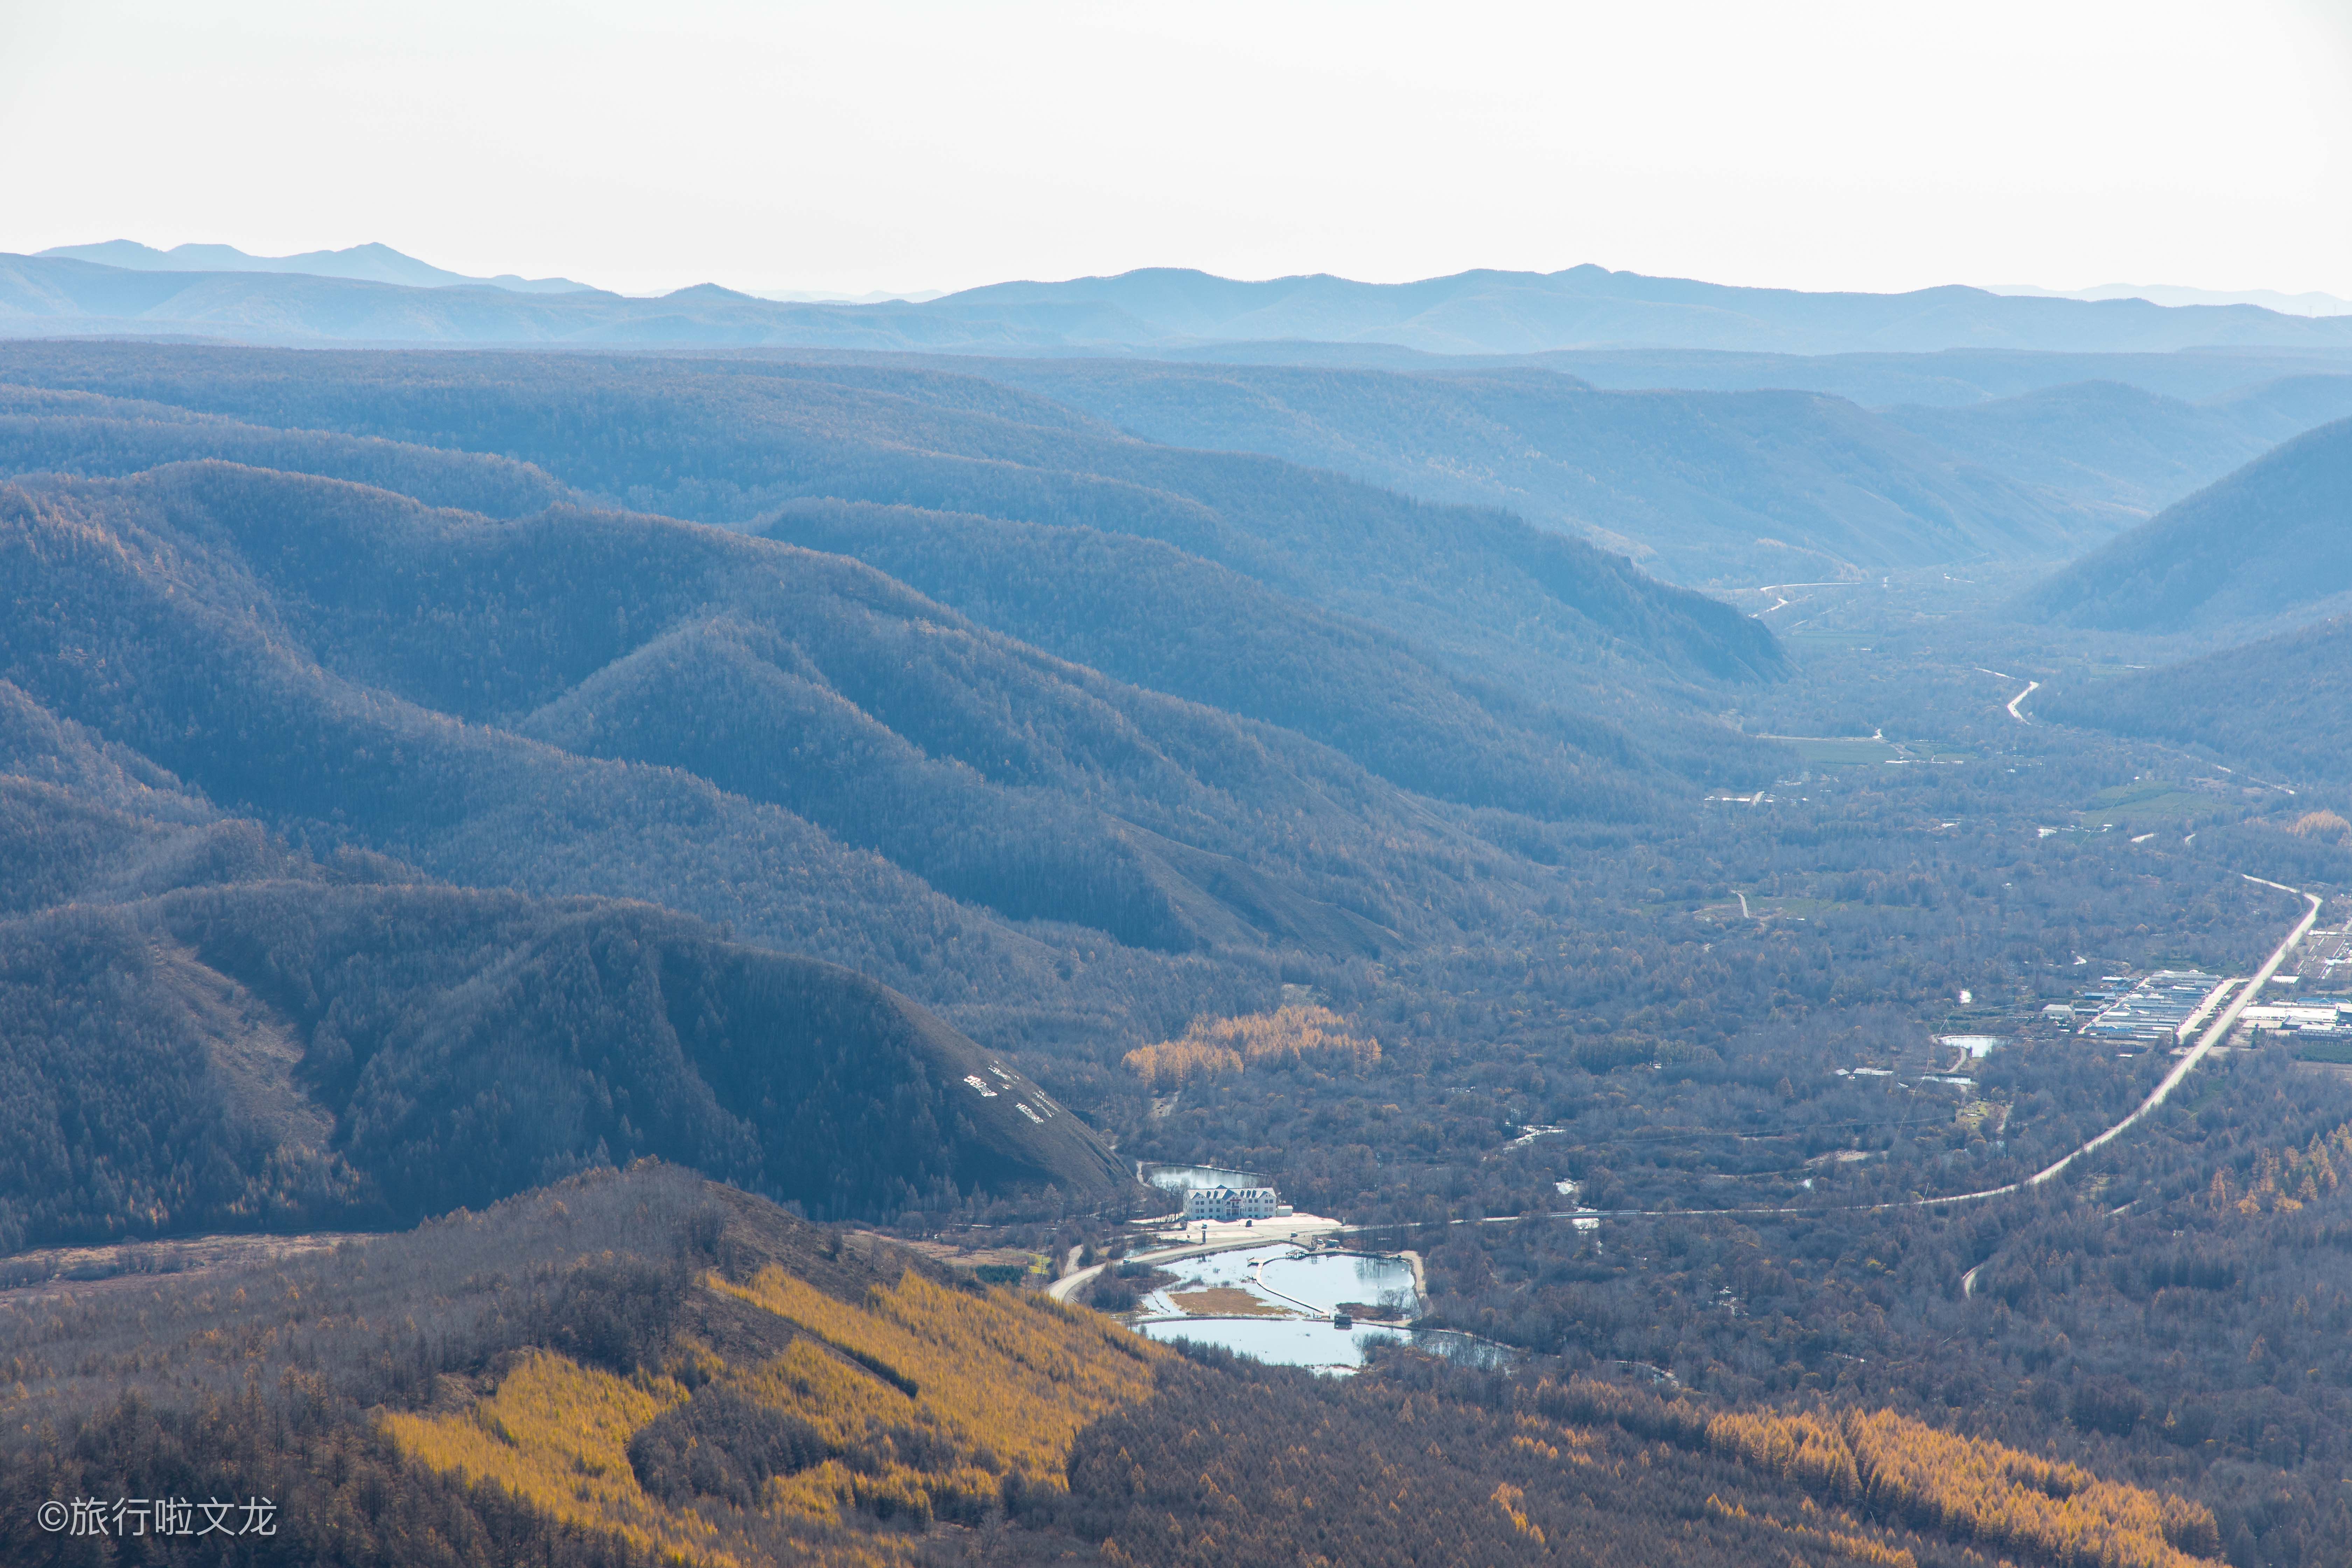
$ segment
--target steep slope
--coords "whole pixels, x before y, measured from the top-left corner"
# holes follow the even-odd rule
[[[877,1213],[1055,1189],[1078,1204],[1118,1200],[1126,1168],[1002,1056],[986,1052],[900,994],[836,966],[736,944],[694,920],[634,902],[554,900],[437,886],[386,858],[346,851],[320,860],[170,789],[124,789],[105,744],[0,685],[15,742],[0,766],[0,1055],[9,1089],[0,1100],[0,1248],[204,1230],[376,1223],[485,1202],[582,1167],[657,1154],[825,1214]]]
[[[2013,603],[2012,612],[2023,618],[2107,630],[2221,629],[2249,625],[2314,606],[2352,588],[2352,540],[2344,524],[2352,514],[2352,418],[2310,431],[2247,465],[2039,584]]]
[[[866,561],[993,628],[1121,679],[1295,731],[1331,746],[1401,786],[1440,798],[1555,818],[1619,813],[1649,787],[1644,747],[1611,724],[1544,710],[1496,686],[1438,668],[1395,636],[1286,599],[1246,577],[1159,542],[1123,534],[862,503],[797,502],[757,527],[761,535]]]
[[[163,402],[260,423],[508,454],[533,463],[575,489],[626,505],[737,526],[792,499],[834,497],[1104,530],[1160,540],[1293,596],[1400,634],[1459,671],[1517,683],[1537,699],[1581,710],[1654,712],[1684,681],[1769,678],[1784,667],[1769,632],[1727,606],[1646,578],[1623,560],[1495,513],[1438,508],[1263,458],[1174,450],[1110,435],[1058,405],[971,377],[907,370],[721,359],[646,361],[511,356],[278,354],[254,351],[15,346],[0,351],[5,375],[19,382]]]
[[[1053,1191],[1081,1205],[1124,1202],[1127,1168],[1002,1054],[986,1052],[903,996],[846,969],[735,943],[694,920],[637,902],[554,900],[434,885],[387,858],[343,849],[321,861],[187,795],[172,777],[0,682],[0,1249],[188,1232],[382,1223],[489,1201],[567,1172],[656,1154],[824,1214],[873,1214]]]
[[[1359,952],[1425,917],[1397,896],[1455,879],[1453,858],[1379,782],[1312,743],[1114,682],[985,632],[863,565],[668,520],[561,511],[505,524],[328,480],[199,464],[123,481],[61,482],[13,506],[10,585],[41,610],[5,629],[9,679],[241,810],[379,848],[457,880],[661,899],[880,974],[920,981],[934,998],[966,1001],[978,973],[1045,961],[1004,931],[965,921],[923,880],[1015,915],[1090,922],[1133,943],[1174,950],[1271,942]],[[103,678],[60,650],[104,648]],[[842,839],[891,855],[903,870],[847,849]]]
[[[1537,369],[1404,376],[1382,372],[993,359],[982,373],[1061,401],[1155,442],[1273,455],[1435,500],[1507,507],[1551,527],[1587,534],[1681,582],[1769,581],[1974,560],[2060,558],[2108,531],[2107,520],[2012,482],[1996,467],[1957,462],[1947,451],[1841,400],[1796,393],[1606,392]]]
[[[2204,749],[2225,762],[2289,785],[2352,784],[2352,623],[2339,618],[2192,659],[2095,683],[2062,688],[2037,699],[2037,711],[2049,720]]]
[[[1076,1434],[1104,1415],[1153,1397],[1156,1370],[1177,1358],[1105,1321],[929,1264],[908,1250],[807,1224],[769,1204],[653,1165],[582,1179],[410,1233],[164,1279],[130,1312],[103,1289],[75,1303],[79,1343],[142,1352],[26,1360],[46,1313],[18,1311],[0,1294],[0,1331],[40,1415],[0,1437],[0,1497],[32,1509],[52,1490],[271,1500],[273,1529],[243,1536],[236,1557],[258,1564],[530,1563],[569,1568],[786,1561],[862,1568],[929,1561],[954,1538],[933,1520],[970,1526],[1001,1514],[1001,1493],[1055,1492]],[[226,1528],[234,1538],[254,1515],[239,1508]]]
[[[479,1205],[580,1169],[656,1154],[825,1215],[871,1215],[1053,1188],[1084,1205],[1119,1198],[1129,1176],[1116,1156],[1018,1072],[897,994],[837,967],[725,942],[692,921],[640,906],[417,887],[341,887],[280,881],[184,890],[156,900],[0,921],[0,1056],[7,1062],[6,1169],[0,1172],[0,1243],[9,1247],[203,1231],[369,1225]]]

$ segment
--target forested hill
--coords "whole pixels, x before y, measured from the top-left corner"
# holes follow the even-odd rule
[[[904,996],[842,967],[737,943],[702,922],[640,902],[550,900],[439,885],[389,857],[348,846],[316,858],[257,822],[224,814],[173,774],[0,680],[0,1250],[204,1231],[373,1226],[496,1199],[579,1169],[656,1154],[824,1215],[867,1215],[996,1201],[1124,1205],[1134,1194],[1124,1164],[1000,1052],[987,1052]],[[246,717],[245,744],[271,761],[266,691],[227,693]]]
[[[720,531],[623,514],[556,511],[507,524],[333,481],[211,464],[169,468],[125,481],[56,481],[7,500],[7,585],[26,613],[0,631],[5,673],[47,705],[171,770],[227,807],[390,853],[457,881],[653,898],[905,984],[935,1001],[970,1004],[1045,955],[1003,928],[959,913],[941,893],[1015,919],[1072,922],[1166,952],[1274,943],[1344,956],[1461,913],[1464,845],[1433,834],[1381,783],[1321,745],[1115,682],[982,629],[864,565]],[[1605,769],[1587,806],[1612,807]]]
[[[1675,581],[1754,583],[1967,561],[2058,559],[2110,534],[2113,514],[1958,458],[1928,439],[1840,398],[1790,391],[1603,391],[1546,370],[1395,372],[1094,360],[987,359],[974,367],[980,374],[1055,399],[1155,442],[1279,456],[1439,501],[1508,507],[1550,528],[1606,541]]]
[[[2053,690],[2035,704],[2043,717],[2126,735],[2200,747],[2286,786],[2352,784],[2352,621],[2339,617],[2182,662]]]
[[[1675,755],[1657,734],[1637,742],[1621,727],[1533,704],[1504,683],[1453,673],[1402,639],[1353,619],[1287,600],[1252,579],[1158,541],[1103,531],[852,502],[795,502],[757,528],[764,536],[862,559],[982,622],[1062,657],[1128,680],[1295,731],[1335,748],[1386,779],[1426,795],[1556,819],[1591,814],[1602,781],[1637,777],[1650,756],[1702,777],[1715,763],[1704,756]]]
[[[1539,1368],[1475,1372],[1383,1343],[1351,1378],[1177,1352],[1092,1311],[997,1286],[873,1236],[811,1225],[759,1200],[654,1164],[582,1177],[400,1235],[208,1264],[175,1277],[57,1283],[0,1298],[0,1357],[19,1374],[0,1442],[0,1507],[28,1519],[52,1499],[235,1498],[273,1505],[270,1533],[252,1533],[243,1500],[227,1514],[235,1561],[262,1568],[523,1563],[556,1568],[785,1562],[825,1568],[1060,1563],[1171,1568],[1305,1563],[1729,1568],[1788,1562],[1966,1568],[1999,1559],[2042,1568],[2218,1568],[2222,1538],[2213,1510],[2168,1489],[1930,1423],[1945,1412],[1820,1398],[1746,1404]]]
[[[582,1169],[658,1155],[822,1215],[857,1217],[1045,1194],[1090,1207],[1139,1199],[1124,1165],[1087,1128],[1018,1071],[896,993],[838,967],[724,942],[698,922],[646,906],[409,885],[353,884],[295,860],[276,879],[191,887],[143,900],[0,920],[0,1056],[10,1089],[0,1113],[10,1157],[0,1168],[0,1249],[225,1230],[373,1227],[493,1201]],[[0,862],[15,873],[41,852],[24,834],[29,819],[57,833],[61,806],[0,782]],[[83,831],[141,837],[139,827],[99,816]]]
[[[2352,589],[2352,419],[2341,419],[2291,440],[2058,573],[2020,597],[2012,610],[2025,618],[2109,630],[2221,629],[2249,625],[2314,606]]]
[[[254,467],[326,476],[395,491],[426,502],[504,518],[520,517],[576,497],[541,469],[499,455],[312,430],[275,428],[163,404],[0,384],[0,473],[66,473],[94,477],[122,477],[171,462],[211,458]]]
[[[1360,992],[1375,963],[1411,963],[1558,900],[1568,855],[1696,808],[1706,783],[1768,777],[1784,753],[1716,720],[1727,695],[1782,670],[1771,635],[1728,607],[1495,512],[1432,507],[1270,460],[1151,447],[1048,402],[967,376],[717,362],[283,355],[91,347],[16,350],[17,378],[0,397],[0,917],[7,926],[15,1163],[0,1165],[14,1240],[412,1218],[612,1161],[655,1153],[833,1215],[994,1202],[1118,1203],[1123,1168],[1020,1070],[1050,1061],[1057,1094],[1129,1094],[1120,1058],[1198,1019],[1272,1009],[1288,984]],[[73,1164],[73,1138],[106,1144],[103,1165]],[[611,504],[692,510],[730,528]]]
[[[970,376],[872,366],[817,366],[752,360],[313,353],[95,345],[14,345],[0,349],[0,381],[170,405],[275,428],[313,430],[517,458],[609,503],[737,527],[789,500],[816,497],[908,505],[1155,538],[1307,602],[1400,635],[1457,670],[1514,684],[1543,701],[1646,721],[1685,705],[1661,686],[1778,675],[1782,654],[1762,626],[1714,600],[1661,584],[1614,556],[1495,511],[1433,506],[1264,458],[1181,450],[1120,437],[1057,405]],[[24,432],[10,465],[28,472],[68,439]],[[157,450],[184,437],[127,431],[70,439]]]

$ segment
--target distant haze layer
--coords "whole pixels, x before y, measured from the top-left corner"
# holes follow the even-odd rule
[[[919,302],[781,302],[705,283],[652,299],[632,299],[562,283],[460,278],[379,246],[261,262],[231,251],[237,267],[182,271],[177,255],[125,244],[40,257],[0,256],[0,335],[169,334],[277,342],[681,344],[946,352],[1166,353],[1219,344],[1374,343],[1440,355],[1510,355],[1576,349],[1668,349],[1806,355],[1999,349],[2082,353],[2158,353],[2224,347],[2352,352],[2352,318],[2284,314],[2246,304],[2166,307],[2136,299],[2101,301],[2011,297],[1957,285],[1899,294],[1830,293],[1743,288],[1580,266],[1552,273],[1475,271],[1404,284],[1365,283],[1323,275],[1245,282],[1175,268],[1050,282],[1003,282]],[[338,267],[343,275],[278,268]]]

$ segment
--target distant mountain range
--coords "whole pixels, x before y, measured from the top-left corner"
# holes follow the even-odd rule
[[[562,293],[589,291],[590,286],[562,278],[528,279],[511,273],[485,278],[463,275],[440,268],[379,243],[275,258],[253,256],[229,245],[184,244],[165,251],[123,238],[95,244],[50,247],[37,254],[43,258],[76,259],[138,271],[296,274],[427,288],[480,285],[527,293]]]
[[[2315,290],[2293,295],[2268,289],[2230,291],[2167,285],[2113,283],[2075,289],[2051,289],[2027,284],[1992,285],[1990,291],[2004,295],[2097,300],[2137,299],[2166,306],[2247,304],[2287,314],[2319,316],[2352,314],[2352,300]]]
[[[159,270],[152,258],[178,256],[135,247],[125,252],[0,256],[0,334],[188,334],[256,342],[762,345],[946,352],[1154,353],[1219,344],[1351,343],[1478,356],[1627,347],[1771,353],[1929,353],[1959,348],[2141,354],[2219,347],[2352,351],[2352,317],[2291,316],[2247,305],[2165,307],[2137,299],[2102,301],[2014,297],[1956,285],[1900,294],[1820,293],[1734,287],[1580,267],[1552,274],[1481,271],[1391,286],[1318,275],[1246,283],[1185,269],[1145,269],[1113,277],[991,285],[919,303],[777,302],[707,284],[643,300],[578,288],[463,279],[372,247],[340,277],[274,268],[354,256],[350,251],[272,261],[261,271],[239,253],[208,271]],[[428,275],[387,279],[402,264]]]
[[[1809,353],[1867,351],[1920,352],[1999,345],[2053,351],[2125,352],[2246,343],[2352,345],[2352,323],[2284,317],[2247,306],[2168,309],[2135,300],[2100,302],[2012,298],[1955,285],[1897,294],[1826,293],[1737,287],[1619,272],[1586,264],[1550,275],[1482,270],[1399,285],[1367,284],[1322,275],[1243,283],[1184,269],[1152,269],[1055,283],[1005,283],[965,291],[941,301],[1094,307],[1118,311],[1153,334],[1148,341],[1371,341],[1453,353],[1521,353],[1564,348],[1656,346]]]

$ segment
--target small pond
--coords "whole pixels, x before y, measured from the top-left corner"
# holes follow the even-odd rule
[[[1179,1318],[1138,1323],[1137,1331],[1158,1342],[1181,1341],[1220,1347],[1265,1363],[1299,1366],[1331,1374],[1347,1374],[1363,1366],[1370,1345],[1381,1341],[1411,1343],[1417,1349],[1487,1369],[1507,1364],[1515,1352],[1502,1345],[1450,1331],[1423,1331],[1360,1325],[1343,1331],[1319,1319]]]
[[[1328,1313],[1349,1302],[1381,1308],[1388,1317],[1409,1318],[1419,1314],[1411,1265],[1402,1258],[1352,1253],[1323,1253],[1276,1257],[1266,1262],[1259,1277],[1266,1289]]]
[[[1148,1314],[1171,1314],[1182,1310],[1171,1298],[1179,1294],[1223,1287],[1243,1290],[1265,1302],[1269,1312],[1288,1313],[1297,1310],[1258,1288],[1255,1270],[1259,1263],[1293,1255],[1297,1249],[1286,1244],[1234,1249],[1170,1260],[1158,1266],[1176,1278],[1176,1282],[1145,1294],[1140,1308]]]
[[[1182,1340],[1198,1344],[1217,1346],[1259,1362],[1330,1372],[1351,1372],[1364,1364],[1367,1346],[1377,1340],[1395,1340],[1402,1337],[1398,1330],[1361,1326],[1341,1331],[1324,1319],[1182,1318],[1142,1322],[1137,1330],[1155,1341]]]

